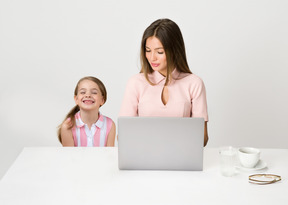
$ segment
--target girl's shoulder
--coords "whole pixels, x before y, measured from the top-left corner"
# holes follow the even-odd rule
[[[102,114],[101,113],[102,120],[100,121],[104,122],[104,126],[106,124],[107,127],[106,127],[108,130],[108,134],[110,131],[110,129],[114,127],[114,129],[116,125],[115,124],[113,120],[109,117]]]
[[[107,121],[114,122],[111,118],[105,115],[101,114],[104,120],[105,117]]]

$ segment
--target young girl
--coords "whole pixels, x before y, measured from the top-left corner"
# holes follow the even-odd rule
[[[204,135],[204,146],[208,141],[208,136],[207,127],[208,117],[205,86],[201,78],[191,72],[187,62],[184,41],[180,29],[176,23],[169,19],[158,19],[145,29],[142,39],[140,59],[141,59],[141,69],[140,73],[130,78],[127,84],[119,116],[152,116],[175,117],[199,117],[204,118],[205,122]]]
[[[106,102],[107,96],[106,89],[103,83],[98,79],[92,76],[88,76],[83,78],[79,80],[76,86],[74,93],[74,99],[76,104],[67,115],[65,119],[59,127],[58,132],[58,137],[63,146],[88,146],[86,147],[99,146],[103,147],[106,146],[114,146],[115,134],[116,127],[114,122],[110,118],[103,115],[99,112],[99,108]]]

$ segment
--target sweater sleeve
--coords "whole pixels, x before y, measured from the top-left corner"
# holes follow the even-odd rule
[[[203,117],[205,121],[208,121],[207,101],[206,96],[206,91],[204,83],[202,80],[203,79],[198,78],[197,83],[195,83],[193,87],[191,103],[192,103],[192,110],[191,117]]]
[[[138,82],[137,76],[133,76],[133,77],[129,79],[127,83],[126,88],[122,102],[120,110],[119,116],[138,116],[138,112],[139,94],[139,90],[137,86],[137,82]]]

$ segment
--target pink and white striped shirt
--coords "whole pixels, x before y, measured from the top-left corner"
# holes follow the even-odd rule
[[[107,138],[112,126],[112,119],[103,115],[99,112],[99,118],[97,122],[93,124],[92,123],[91,129],[82,121],[80,115],[80,111],[75,114],[76,125],[72,128],[72,132],[74,141],[74,146],[79,147],[94,147],[92,146],[101,147],[105,147],[107,144]]]

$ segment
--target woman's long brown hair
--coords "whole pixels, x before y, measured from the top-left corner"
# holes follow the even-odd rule
[[[167,63],[167,73],[165,85],[169,83],[171,76],[172,71],[176,68],[180,72],[188,73],[192,73],[189,68],[186,57],[186,54],[184,42],[180,29],[176,23],[169,19],[159,19],[154,22],[145,30],[142,38],[140,59],[141,63],[141,69],[140,73],[144,73],[145,79],[152,85],[154,84],[148,79],[148,74],[152,74],[153,70],[148,61],[146,57],[146,40],[150,37],[154,36],[159,39],[163,46],[166,55]]]

